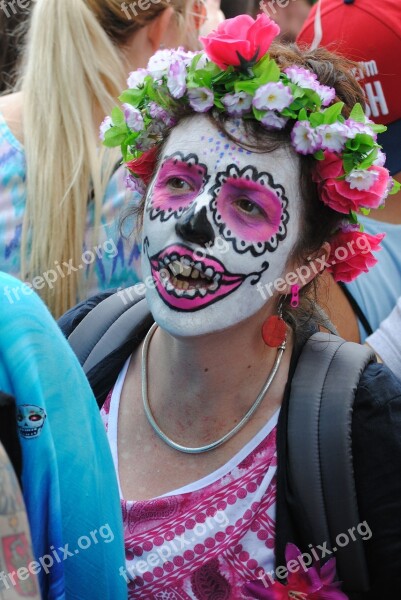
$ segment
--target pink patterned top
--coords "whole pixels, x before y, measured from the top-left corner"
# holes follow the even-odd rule
[[[250,597],[242,589],[244,583],[274,569],[275,510],[276,490],[276,438],[277,412],[254,438],[225,465],[206,477],[182,488],[148,501],[123,500],[119,483],[125,536],[126,564],[120,571],[128,584],[128,598],[142,600],[244,600]],[[101,411],[118,475],[117,433],[119,402],[129,362],[128,360]]]

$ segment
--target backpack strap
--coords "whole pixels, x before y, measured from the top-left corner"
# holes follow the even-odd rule
[[[336,559],[337,571],[346,591],[366,591],[370,588],[362,538],[352,535],[360,521],[358,509],[352,457],[352,442],[351,435],[353,403],[360,378],[368,363],[375,359],[374,353],[365,346],[345,341],[336,336],[319,332],[311,336],[306,343],[301,355],[292,381],[288,417],[288,471],[289,483],[302,515],[303,526],[308,541],[315,546],[326,544]],[[345,536],[350,540],[344,545]]]
[[[102,301],[85,316],[68,338],[70,344],[86,374],[113,352],[125,344],[132,336],[132,331],[143,326],[147,321],[151,327],[152,319],[145,298],[144,285],[138,284],[114,294]]]

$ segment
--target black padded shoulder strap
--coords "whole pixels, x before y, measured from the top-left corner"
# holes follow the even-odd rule
[[[359,517],[353,468],[351,431],[353,403],[360,378],[368,363],[375,359],[375,354],[366,347],[349,342],[330,334],[316,333],[306,343],[299,360],[291,385],[288,421],[288,476],[294,496],[299,503],[305,521],[303,529],[311,537],[307,541],[315,546],[326,543],[336,559],[339,578],[344,584],[345,591],[360,592],[370,589],[362,539],[351,534],[360,522]],[[342,547],[345,537],[338,534],[346,534],[350,541]]]
[[[143,285],[136,285],[121,291],[105,299],[89,312],[70,335],[68,340],[86,373],[99,364],[110,354],[125,344],[132,335],[132,331],[142,326],[145,321],[149,321],[149,327],[152,321],[143,290]]]

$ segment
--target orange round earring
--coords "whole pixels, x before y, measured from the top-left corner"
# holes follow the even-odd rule
[[[262,327],[262,337],[266,345],[270,347],[276,348],[281,346],[285,342],[287,335],[287,327],[285,322],[282,317],[282,301],[279,306],[278,313],[277,315],[272,315],[267,318]]]

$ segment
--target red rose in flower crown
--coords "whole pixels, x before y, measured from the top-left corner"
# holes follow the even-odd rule
[[[139,177],[147,186],[150,182],[155,169],[159,148],[156,146],[143,153],[141,157],[126,163],[127,168],[137,177]]]
[[[361,232],[357,226],[348,225],[341,230],[330,240],[331,248],[331,252],[328,261],[330,265],[326,270],[332,274],[335,281],[339,281],[347,283],[351,282],[363,272],[368,272],[370,268],[378,262],[371,252],[381,250],[380,243],[386,235],[384,234],[371,235]]]
[[[229,66],[240,67],[246,67],[251,66],[260,60],[267,52],[273,40],[280,32],[279,26],[265,14],[259,14],[255,20],[251,17],[247,15],[241,15],[235,18],[226,20],[218,26],[216,30],[206,37],[200,38],[209,59],[216,63],[222,70],[226,70]]]
[[[344,171],[342,158],[333,152],[325,150],[324,155],[324,160],[317,162],[313,179],[319,186],[321,200],[332,209],[341,213],[347,214],[351,211],[358,212],[361,208],[376,209],[383,203],[389,189],[390,176],[388,170],[380,166],[371,166],[366,170],[356,169],[347,174]]]

